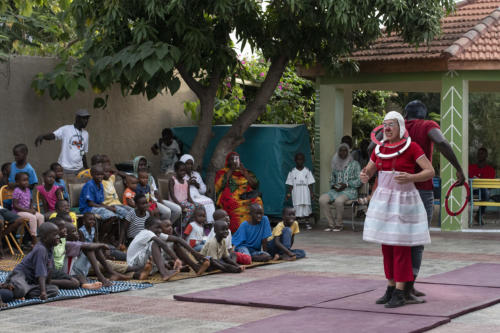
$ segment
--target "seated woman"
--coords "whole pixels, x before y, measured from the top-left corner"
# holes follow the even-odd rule
[[[254,173],[246,169],[240,161],[240,156],[235,152],[230,152],[226,158],[225,167],[217,171],[215,179],[216,200],[216,204],[227,212],[230,218],[230,229],[232,233],[236,232],[242,222],[250,220],[250,205],[255,204],[263,205],[259,192],[257,191],[259,183]]]
[[[330,183],[331,187],[330,191],[320,196],[319,201],[320,208],[325,214],[328,221],[328,227],[324,231],[341,231],[343,228],[343,221],[344,203],[349,200],[357,200],[358,188],[362,185],[359,178],[360,168],[359,163],[353,159],[349,152],[349,146],[343,142],[339,147],[336,153],[332,159],[332,174]],[[330,204],[332,203],[335,205],[336,213],[335,220],[332,214]]]
[[[206,186],[202,179],[200,174],[194,170],[194,159],[190,154],[185,154],[181,156],[180,161],[186,164],[186,174],[183,179],[188,182],[190,191],[191,199],[197,204],[204,206],[206,212],[207,220],[207,224],[212,224],[214,220],[213,218],[213,214],[215,211],[215,207],[213,201],[208,197],[204,195],[206,191]]]

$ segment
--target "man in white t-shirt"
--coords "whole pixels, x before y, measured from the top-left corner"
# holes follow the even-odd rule
[[[59,154],[58,162],[67,174],[77,174],[80,170],[88,168],[87,163],[86,154],[88,153],[89,141],[89,133],[84,129],[87,125],[91,114],[85,109],[81,109],[76,112],[75,123],[72,125],[66,125],[59,128],[52,133],[50,133],[38,136],[35,141],[35,145],[37,146],[41,144],[43,140],[59,140],[62,142],[60,156]]]

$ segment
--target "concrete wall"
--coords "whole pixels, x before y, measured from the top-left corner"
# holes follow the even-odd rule
[[[183,101],[194,100],[195,96],[184,82],[174,97],[167,93],[149,101],[143,95],[122,97],[118,86],[112,89],[109,93],[108,105],[106,109],[93,110],[93,101],[96,96],[92,91],[81,93],[66,101],[52,101],[46,92],[41,98],[30,88],[33,76],[40,72],[48,72],[57,62],[56,58],[26,57],[13,57],[9,62],[0,63],[0,163],[13,161],[12,148],[16,143],[24,143],[28,145],[29,151],[28,159],[39,175],[48,168],[49,164],[57,160],[60,152],[60,141],[44,142],[41,147],[35,148],[34,142],[37,135],[50,132],[63,125],[73,123],[75,110],[86,107],[92,115],[87,129],[90,136],[88,162],[94,153],[107,153],[114,162],[129,160],[138,155],[146,155],[153,164],[153,170],[156,175],[159,169],[159,157],[151,154],[150,147],[160,136],[162,128],[189,125],[193,122],[183,114]]]

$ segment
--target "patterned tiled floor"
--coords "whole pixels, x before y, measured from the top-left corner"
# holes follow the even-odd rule
[[[173,301],[172,295],[234,285],[243,282],[271,277],[290,272],[297,274],[325,276],[349,276],[362,278],[383,279],[383,270],[379,246],[363,242],[361,232],[344,231],[339,233],[327,233],[316,230],[311,232],[303,232],[296,237],[296,247],[305,249],[308,253],[307,259],[294,262],[255,268],[240,274],[222,274],[155,285],[151,288],[117,294],[64,301],[9,310],[0,312],[0,331],[46,332],[214,332],[245,323],[277,315],[287,311],[282,310]],[[426,247],[421,277],[444,272],[478,262],[500,263],[500,234],[440,233],[432,233],[433,243]],[[444,333],[461,332],[500,332],[500,304],[455,319],[449,324],[436,328],[432,332]]]

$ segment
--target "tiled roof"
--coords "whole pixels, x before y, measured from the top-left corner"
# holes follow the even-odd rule
[[[451,62],[458,61],[500,61],[500,0],[469,0],[458,3],[455,12],[442,20],[442,35],[431,42],[427,45],[423,45],[417,48],[406,43],[399,36],[385,36],[378,39],[372,46],[367,49],[355,52],[352,57],[359,62],[406,60],[418,60],[446,58]]]

